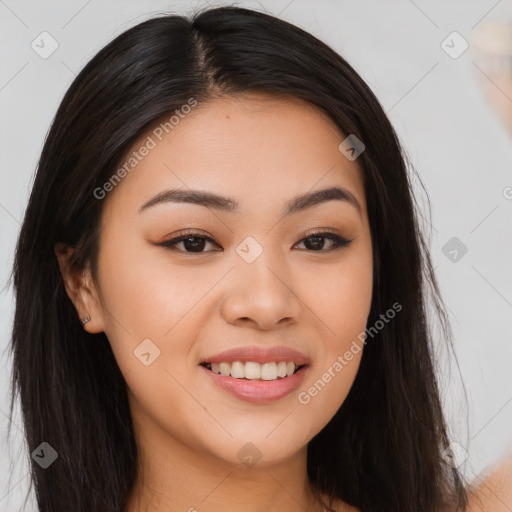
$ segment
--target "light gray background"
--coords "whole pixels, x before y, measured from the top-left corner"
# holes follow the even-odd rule
[[[473,62],[472,46],[456,60],[448,56],[439,45],[454,29],[470,42],[476,26],[493,19],[512,20],[512,0],[411,1],[353,0],[348,1],[264,0],[260,2],[237,2],[242,6],[268,11],[308,30],[340,52],[366,80],[385,108],[428,192],[432,207],[432,256],[452,324],[459,368],[443,354],[441,360],[443,393],[454,440],[466,448],[470,455],[462,467],[469,481],[503,454],[512,441],[512,379],[510,374],[512,318],[512,200],[505,199],[504,188],[512,186],[512,142],[486,102],[476,79],[480,72]],[[92,56],[117,34],[157,13],[173,11],[186,15],[206,2],[119,0],[59,1],[0,0],[0,134],[1,138],[0,239],[0,288],[5,284],[12,265],[13,251],[43,141],[61,99],[74,77]],[[27,468],[19,417],[13,427],[14,438],[6,444],[10,365],[5,349],[9,342],[13,311],[12,289],[6,289],[0,296],[0,349],[4,350],[0,365],[0,512],[19,510],[27,487]],[[57,40],[60,47],[47,59],[43,59],[31,49],[31,42],[45,30]],[[454,235],[468,247],[468,253],[455,264],[444,255],[441,249]],[[461,376],[468,392],[469,406],[467,413],[462,399]],[[35,510],[34,501],[26,509]],[[212,5],[230,4],[210,1]]]

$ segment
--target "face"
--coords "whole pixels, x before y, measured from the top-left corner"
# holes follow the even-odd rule
[[[337,147],[346,137],[320,110],[297,99],[282,100],[260,95],[228,98],[197,105],[168,132],[150,130],[129,152],[138,151],[140,160],[106,197],[102,216],[97,278],[91,292],[98,300],[83,299],[88,332],[105,332],[127,382],[133,418],[139,432],[208,457],[240,466],[245,451],[257,453],[260,465],[285,459],[300,450],[328,423],[347,396],[357,371],[362,353],[358,337],[365,329],[372,297],[372,251],[362,172],[357,160],[349,161]],[[285,362],[297,362],[300,368],[294,375],[276,377],[276,373],[296,370]],[[193,190],[207,195],[194,203]],[[239,379],[222,374],[244,375],[248,378]],[[309,196],[332,188],[329,193]],[[241,352],[221,355],[239,348]]]

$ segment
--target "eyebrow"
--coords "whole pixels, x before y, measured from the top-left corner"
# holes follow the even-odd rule
[[[235,214],[240,211],[240,204],[234,199],[222,196],[209,192],[197,190],[172,189],[161,192],[145,203],[139,209],[139,213],[148,208],[155,205],[169,202],[194,204],[211,208],[229,213]],[[334,200],[347,202],[356,208],[360,216],[362,216],[362,210],[360,204],[352,193],[346,189],[341,187],[332,187],[312,192],[309,192],[295,197],[287,202],[283,210],[283,216],[287,216],[313,207],[328,201]]]

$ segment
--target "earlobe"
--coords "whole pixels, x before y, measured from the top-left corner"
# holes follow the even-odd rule
[[[103,326],[103,318],[101,312],[102,309],[98,299],[94,284],[90,275],[90,269],[86,268],[79,272],[71,268],[70,259],[73,252],[73,248],[60,242],[54,245],[54,252],[57,258],[61,275],[66,292],[77,312],[79,320],[86,331],[92,333],[99,333],[104,331]]]
[[[104,321],[103,310],[97,290],[92,278],[90,268],[87,266],[82,272],[79,278],[79,286],[77,291],[79,296],[79,302],[83,305],[83,309],[78,310],[83,328],[90,333],[99,333],[104,332]]]

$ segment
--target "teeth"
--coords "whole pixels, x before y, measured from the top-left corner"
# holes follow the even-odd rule
[[[231,363],[226,362],[216,363],[208,363],[207,366],[212,371],[223,376],[229,376],[240,379],[247,379],[275,380],[279,377],[282,378],[293,375],[298,366],[293,361],[287,362],[283,361],[266,363],[262,364],[251,361],[243,362],[238,361]]]
[[[230,373],[232,377],[237,378],[245,378],[245,366],[243,363],[239,362],[233,362],[231,366],[231,370]]]
[[[287,363],[284,361],[282,361],[277,364],[277,376],[282,378],[287,376]],[[293,366],[295,367],[295,365],[293,362]]]
[[[261,370],[261,378],[264,380],[273,380],[277,379],[277,366],[275,362],[270,362],[272,363],[266,363],[262,365]]]
[[[221,363],[220,364],[220,374],[223,376],[230,376],[231,366],[229,363],[223,362]]]
[[[260,364],[256,362],[246,362],[244,365],[244,377],[248,379],[257,379],[261,378],[261,364]]]

